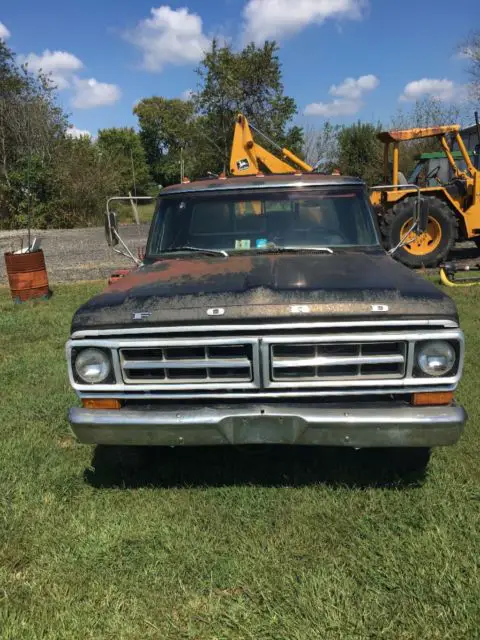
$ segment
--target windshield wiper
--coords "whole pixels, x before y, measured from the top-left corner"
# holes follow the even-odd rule
[[[220,255],[224,257],[229,257],[229,254],[225,250],[217,249],[203,248],[191,246],[184,246],[171,248],[167,251],[181,252],[179,251],[188,251],[202,253],[209,255]]]
[[[303,246],[277,246],[273,245],[271,246],[267,246],[263,251],[287,252],[294,252],[309,251],[325,253],[329,254],[333,254],[334,252],[331,248],[327,247]]]

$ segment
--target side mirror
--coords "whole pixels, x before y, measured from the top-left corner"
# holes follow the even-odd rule
[[[105,215],[105,232],[107,243],[111,248],[119,244],[118,233],[118,225],[117,216],[116,212],[112,212],[108,211]]]
[[[426,231],[428,223],[428,215],[429,211],[428,200],[429,199],[420,197],[417,201],[416,213],[417,229],[418,233],[423,233]]]

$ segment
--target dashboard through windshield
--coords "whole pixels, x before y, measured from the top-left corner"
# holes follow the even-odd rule
[[[166,253],[185,250],[190,248],[216,250],[231,253],[296,247],[300,248],[378,246],[378,239],[370,208],[366,200],[363,190],[353,189],[330,191],[323,189],[274,190],[231,191],[208,193],[195,192],[161,197],[151,230],[147,250],[147,256],[156,256]]]

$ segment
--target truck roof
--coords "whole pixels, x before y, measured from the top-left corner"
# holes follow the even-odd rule
[[[353,177],[307,173],[302,174],[282,174],[255,176],[219,178],[205,179],[168,186],[161,190],[160,195],[172,195],[177,193],[198,192],[225,190],[289,187],[344,186],[361,186],[365,184],[361,179]]]

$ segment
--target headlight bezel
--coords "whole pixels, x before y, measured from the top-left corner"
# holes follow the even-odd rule
[[[115,384],[115,379],[111,351],[111,350],[91,345],[79,348],[73,349],[71,355],[71,364],[73,376],[77,384],[87,386],[95,386],[107,384]],[[108,368],[106,375],[102,378],[94,381],[88,380],[82,377],[77,368],[77,361],[80,356],[87,352],[96,352],[102,354],[105,363],[107,364]]]
[[[428,339],[417,341],[415,344],[413,373],[415,378],[423,378],[426,380],[432,380],[442,378],[453,378],[458,374],[460,363],[460,342],[456,340],[440,339]],[[443,343],[447,346],[447,350],[450,349],[453,354],[453,361],[451,366],[443,372],[436,371],[430,373],[424,369],[420,363],[420,358],[423,351],[429,346],[438,345]]]

